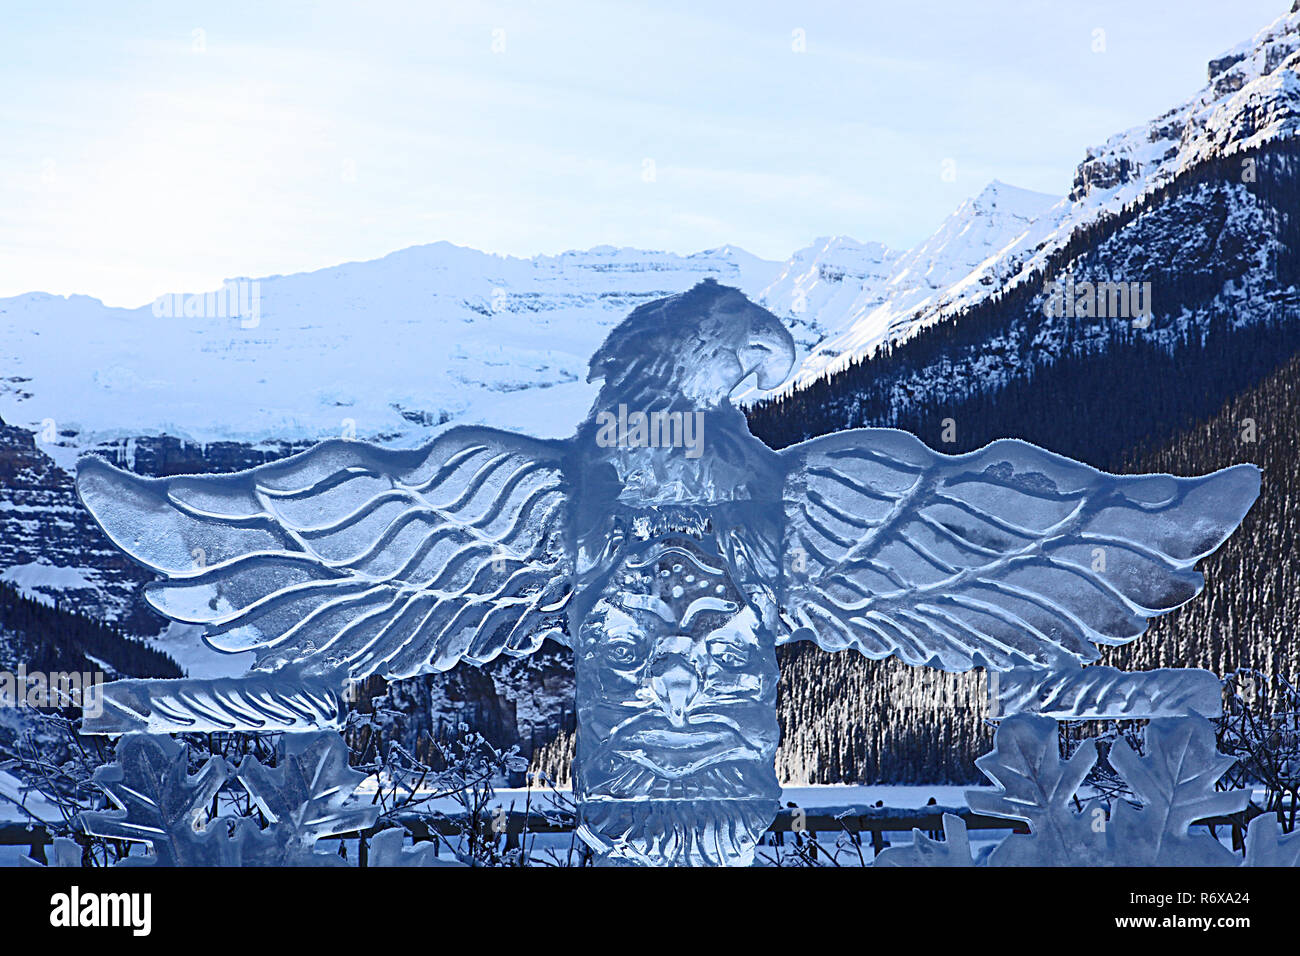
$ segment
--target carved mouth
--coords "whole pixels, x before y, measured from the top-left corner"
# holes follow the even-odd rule
[[[679,779],[690,776],[712,766],[731,761],[752,761],[761,758],[761,753],[733,728],[723,723],[712,722],[678,728],[660,720],[652,720],[609,743],[612,753],[645,767],[661,777]]]

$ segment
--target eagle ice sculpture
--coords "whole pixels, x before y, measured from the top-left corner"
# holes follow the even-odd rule
[[[80,462],[77,490],[114,544],[165,578],[147,587],[148,601],[169,619],[206,625],[207,640],[221,651],[258,653],[254,673],[218,688],[193,680],[155,702],[150,730],[193,730],[226,701],[235,726],[266,729],[272,687],[311,706],[312,688],[375,675],[397,679],[536,651],[547,637],[573,648],[578,724],[573,778],[582,836],[603,863],[747,865],[778,807],[777,645],[795,640],[943,669],[1055,673],[1098,659],[1096,646],[1129,642],[1155,617],[1193,598],[1204,583],[1193,567],[1235,528],[1259,493],[1258,469],[1244,464],[1198,478],[1110,475],[1017,440],[1000,440],[967,455],[943,456],[901,430],[865,428],[828,435],[776,452],[752,436],[728,395],[752,373],[764,390],[783,383],[795,359],[794,341],[778,319],[734,290],[707,280],[689,291],[640,306],[610,334],[590,363],[590,380],[604,380],[589,416],[567,441],[542,440],[482,427],[453,427],[419,450],[388,450],[356,441],[332,440],[285,460],[231,475],[141,479],[89,456]],[[148,682],[120,691],[148,708]]]

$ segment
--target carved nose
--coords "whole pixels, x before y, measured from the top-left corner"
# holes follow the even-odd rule
[[[696,668],[683,656],[674,654],[662,658],[655,662],[651,684],[655,696],[672,726],[679,727],[684,726],[686,713],[699,691],[700,679]]]

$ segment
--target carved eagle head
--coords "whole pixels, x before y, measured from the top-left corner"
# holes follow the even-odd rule
[[[659,405],[667,396],[680,397],[695,408],[711,408],[727,402],[731,392],[751,374],[756,374],[759,388],[770,389],[780,385],[792,370],[796,348],[790,334],[775,315],[749,301],[740,290],[722,285],[708,278],[686,292],[639,306],[613,330],[591,360],[588,381],[605,380],[597,406],[607,407],[618,402],[646,404],[652,396]]]

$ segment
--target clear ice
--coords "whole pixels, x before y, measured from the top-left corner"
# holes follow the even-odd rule
[[[208,642],[221,650],[257,652],[259,677],[285,674],[287,700],[327,675],[405,677],[535,651],[548,636],[574,649],[579,723],[574,776],[583,836],[602,862],[648,865],[747,864],[777,809],[776,645],[794,640],[947,670],[1036,668],[1053,673],[1097,660],[1096,645],[1125,643],[1142,633],[1148,619],[1190,600],[1204,584],[1193,565],[1234,530],[1259,492],[1258,470],[1246,464],[1198,478],[1109,475],[1020,441],[1003,439],[966,455],[939,455],[908,433],[875,427],[840,432],[773,452],[751,434],[729,394],[752,374],[762,389],[783,383],[795,360],[794,342],[777,317],[709,279],[685,293],[642,305],[614,330],[592,360],[590,379],[604,381],[590,414],[568,441],[544,441],[484,427],[453,427],[419,450],[390,450],[355,441],[329,441],[291,458],[232,475],[142,479],[85,457],[77,475],[80,497],[115,545],[164,577],[147,589],[148,600],[168,618],[205,625]],[[190,682],[161,694],[120,690],[123,705],[99,729],[186,730],[202,701],[220,701],[222,721],[241,700],[228,686],[205,694]],[[272,725],[315,730],[322,719],[288,715]]]

